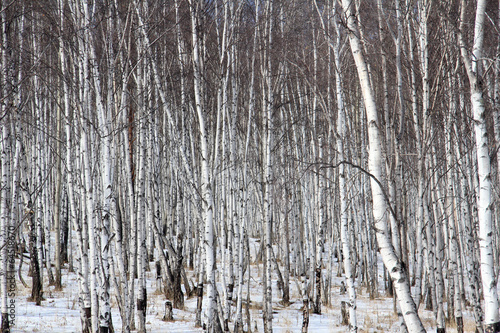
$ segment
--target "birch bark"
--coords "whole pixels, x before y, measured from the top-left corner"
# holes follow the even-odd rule
[[[62,119],[61,119],[63,111],[62,109],[65,105],[61,99],[61,91],[59,91],[59,104],[56,113],[56,134],[57,138],[56,143],[57,160],[56,163],[56,183],[54,209],[54,221],[55,243],[54,245],[55,255],[54,259],[55,263],[55,277],[54,282],[56,290],[62,290],[61,279],[61,202],[62,171],[61,167],[62,151]],[[64,1],[58,1],[58,5],[60,29],[61,38],[59,40],[59,54],[61,65],[61,69],[66,68],[61,64],[64,59],[63,53],[64,45],[63,35],[64,19]],[[66,73],[62,71],[63,79]]]
[[[413,51],[414,47],[414,40],[412,32],[413,28],[408,19],[408,37],[410,60],[410,76],[411,88],[412,112],[414,127],[414,131],[416,139],[417,157],[417,175],[418,179],[416,205],[416,227],[415,231],[416,237],[416,251],[414,280],[415,284],[413,295],[418,310],[421,302],[422,284],[423,254],[422,237],[424,209],[423,204],[423,199],[425,182],[424,175],[424,162],[423,137],[422,133],[426,123],[425,116],[423,121],[424,125],[422,126],[421,116],[419,116],[416,79],[415,59]],[[406,0],[406,6],[409,6],[409,0]],[[426,103],[424,100],[423,105]]]
[[[207,317],[207,321],[206,326],[209,333],[217,332],[221,330],[217,314],[217,308],[215,270],[216,270],[215,263],[216,255],[214,237],[214,228],[213,215],[214,205],[212,187],[209,164],[210,157],[209,157],[208,134],[206,124],[205,107],[201,93],[201,66],[200,51],[199,28],[198,18],[199,19],[202,3],[194,0],[190,0],[192,32],[192,56],[194,80],[194,87],[195,107],[198,118],[200,135],[201,161],[201,183],[203,207],[203,215],[205,227],[205,237],[204,241],[205,253],[205,262],[207,282],[207,293],[208,303],[206,311]]]
[[[463,332],[463,326],[461,290],[461,286],[459,282],[459,277],[461,273],[458,264],[461,254],[458,250],[458,245],[456,227],[456,209],[455,199],[457,196],[454,189],[454,185],[457,181],[454,176],[456,171],[453,150],[453,134],[452,117],[453,113],[451,111],[456,109],[456,96],[454,93],[450,99],[450,111],[445,125],[446,131],[446,155],[447,165],[449,170],[447,176],[446,214],[447,214],[449,232],[448,236],[449,258],[449,272],[452,276],[450,281],[453,285],[454,294],[448,297],[453,298],[454,314],[458,333]],[[455,78],[450,76],[449,82],[450,90],[455,86]]]
[[[494,267],[492,230],[492,198],[491,169],[488,145],[488,133],[485,114],[485,105],[483,97],[483,85],[479,67],[481,62],[484,36],[484,23],[487,0],[479,0],[477,3],[474,30],[474,39],[471,56],[467,51],[463,36],[466,2],[462,0],[461,5],[461,21],[459,36],[459,42],[463,62],[469,79],[472,109],[473,113],[479,184],[477,199],[479,226],[479,237],[481,266],[481,277],[484,299],[484,328],[487,333],[500,331],[499,302]]]
[[[349,331],[354,333],[358,331],[356,313],[356,292],[354,282],[354,274],[352,266],[351,253],[351,245],[349,240],[348,227],[348,219],[347,190],[345,164],[339,164],[339,183],[340,201],[341,237],[343,256],[343,262],[349,300],[348,304],[349,318]],[[346,160],[344,153],[344,141],[347,136],[347,129],[345,119],[345,114],[344,101],[342,93],[343,84],[340,71],[341,65],[340,60],[341,36],[340,25],[337,19],[335,25],[336,37],[334,43],[335,79],[336,85],[337,111],[337,141],[338,161],[341,162]],[[334,6],[334,17],[336,12],[336,6]]]
[[[377,117],[377,110],[372,86],[369,78],[367,66],[363,53],[356,23],[356,18],[353,12],[353,0],[343,0],[342,3],[347,22],[347,26],[351,49],[356,65],[357,71],[367,115],[369,147],[369,170],[373,177],[370,178],[373,204],[373,215],[375,220],[375,224],[377,240],[382,259],[391,276],[402,312],[409,331],[410,332],[426,332],[419,318],[415,304],[411,296],[410,288],[405,269],[397,257],[388,232],[387,221],[387,204],[383,190],[380,185],[386,183],[382,177],[382,161],[380,132]],[[376,180],[380,181],[380,184]]]
[[[0,253],[0,260],[1,270],[0,279],[1,301],[1,332],[10,332],[10,326],[8,312],[8,294],[7,283],[9,262],[8,251],[10,247],[8,244],[10,240],[9,234],[11,234],[9,219],[10,217],[9,204],[11,177],[10,148],[10,124],[6,123],[9,117],[5,117],[2,122],[1,158],[1,190],[0,213],[0,244],[1,248]],[[6,17],[2,11],[2,13],[3,19]],[[5,111],[2,107],[2,115]]]
[[[1,133],[2,137],[0,149],[1,149],[1,165],[0,210],[0,269],[1,317],[1,332],[8,332],[10,328],[8,313],[8,298],[7,279],[8,259],[7,255],[8,246],[6,246],[9,239],[8,235],[9,231],[9,203],[8,199],[10,195],[10,125],[7,121],[9,120],[8,113],[5,102],[2,101],[0,108],[0,113],[3,117],[1,124]],[[6,9],[2,1],[0,5],[2,26],[1,47],[1,62],[2,68],[0,74],[0,80],[2,87],[1,95],[3,99],[7,99],[7,47],[8,43],[7,34]]]
[[[264,75],[265,84],[263,85],[268,89],[265,93],[267,102],[264,108],[263,119],[264,117],[265,141],[264,148],[265,152],[264,177],[265,190],[264,197],[264,226],[266,255],[265,272],[265,280],[264,301],[265,303],[263,316],[264,324],[264,333],[270,333],[273,331],[272,326],[273,315],[272,306],[272,229],[273,222],[272,213],[272,197],[273,183],[271,147],[273,143],[273,130],[272,117],[274,105],[274,101],[272,75],[272,61],[270,52],[273,45],[272,32],[273,34],[273,2],[269,0],[266,4],[267,21],[267,54]]]
[[[238,333],[243,331],[242,305],[243,301],[244,272],[245,239],[247,236],[247,225],[248,179],[248,153],[250,141],[250,137],[252,124],[251,120],[253,115],[255,102],[255,88],[254,84],[255,80],[255,58],[257,42],[257,23],[254,29],[253,48],[251,63],[251,69],[249,89],[248,117],[247,122],[245,148],[244,150],[242,182],[240,189],[240,241],[238,249],[238,285],[236,311],[235,318],[236,316],[234,332]],[[258,12],[258,1],[256,4],[256,12]],[[258,20],[258,15],[256,15],[256,19]]]

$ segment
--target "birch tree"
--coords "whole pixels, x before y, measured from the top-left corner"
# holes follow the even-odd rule
[[[1,220],[0,229],[0,260],[1,268],[0,285],[2,297],[1,302],[1,328],[2,332],[8,332],[10,328],[8,312],[8,288],[7,290],[8,264],[9,260],[8,255],[9,248],[8,243],[10,241],[9,236],[11,232],[9,220],[10,216],[9,207],[10,183],[11,167],[10,158],[10,125],[5,121],[9,118],[5,117],[2,124],[1,171],[1,187],[0,216]],[[2,115],[6,111],[2,108]],[[4,12],[2,14],[3,18],[5,18]]]
[[[202,64],[201,53],[202,53],[199,33],[200,33],[199,19],[202,11],[202,2],[194,0],[190,0],[191,17],[192,51],[195,108],[198,119],[200,135],[201,173],[201,182],[203,209],[203,215],[205,227],[204,247],[205,255],[205,266],[207,281],[207,295],[208,299],[207,310],[207,331],[211,333],[220,331],[220,325],[217,314],[217,298],[216,300],[217,289],[215,277],[215,254],[214,229],[213,215],[214,205],[210,170],[209,165],[210,158],[209,154],[208,135],[206,124],[206,112],[201,89],[202,79]]]
[[[480,67],[483,49],[485,12],[487,1],[481,0],[477,2],[472,53],[469,54],[464,38],[464,32],[466,2],[461,0],[461,22],[459,36],[459,44],[463,62],[469,79],[476,145],[479,186],[477,200],[479,224],[479,235],[481,266],[481,278],[484,296],[484,329],[486,333],[499,331],[499,304],[494,267],[492,233],[492,215],[491,211],[492,199],[491,168],[489,155],[487,130],[485,112],[485,105],[483,95],[483,85],[480,71]]]
[[[9,208],[10,184],[11,180],[10,159],[10,127],[7,107],[5,102],[2,102],[0,112],[2,117],[1,128],[2,141],[1,146],[1,178],[0,201],[0,272],[1,308],[1,332],[8,332],[10,328],[8,313],[8,295],[7,282],[8,256],[9,226],[10,213]],[[7,78],[8,74],[7,67],[7,33],[6,10],[2,1],[1,9],[2,33],[1,59],[2,67],[1,76],[2,92],[2,99],[6,99],[8,94],[7,87]]]
[[[390,273],[402,312],[409,332],[426,332],[418,315],[417,309],[411,295],[410,288],[405,269],[400,260],[396,255],[389,236],[387,222],[387,207],[386,196],[382,187],[384,183],[381,171],[381,145],[378,121],[377,116],[377,109],[374,97],[373,90],[369,77],[366,61],[363,53],[356,23],[356,18],[353,13],[353,2],[350,0],[343,0],[342,3],[345,17],[347,21],[348,34],[352,53],[355,61],[364,102],[366,110],[368,126],[369,152],[369,171],[371,175],[370,181],[371,185],[373,205],[373,214],[375,222],[377,240],[384,264]]]
[[[348,234],[348,221],[349,215],[347,201],[347,193],[348,193],[346,181],[346,165],[343,163],[346,159],[344,151],[346,150],[344,143],[347,133],[344,101],[342,89],[343,85],[340,70],[341,66],[340,59],[341,37],[340,23],[336,19],[335,24],[336,37],[334,43],[335,76],[336,88],[337,110],[337,147],[339,164],[339,183],[340,201],[341,237],[343,256],[344,260],[343,264],[345,273],[347,290],[349,299],[348,305],[349,317],[349,332],[357,332],[356,303],[356,292],[354,282],[354,274],[352,266],[351,251],[351,246]],[[337,10],[334,4],[334,17]]]
[[[273,127],[273,118],[274,98],[272,74],[272,58],[270,52],[273,45],[273,5],[272,1],[267,1],[265,9],[266,15],[266,29],[264,33],[266,40],[265,44],[267,52],[264,57],[263,84],[265,103],[263,103],[263,112],[265,140],[263,147],[264,157],[263,156],[264,168],[264,196],[263,200],[264,208],[264,216],[263,220],[265,249],[266,253],[265,258],[265,265],[264,304],[263,318],[264,326],[264,333],[270,333],[273,331],[272,326],[273,315],[272,306],[272,243],[272,226],[273,222],[272,199],[273,184],[272,161]]]

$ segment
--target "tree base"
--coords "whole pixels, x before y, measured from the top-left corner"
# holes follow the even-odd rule
[[[91,321],[91,309],[90,307],[86,307],[83,311],[84,311],[84,316],[82,319],[82,332],[85,333],[90,333],[92,332]]]
[[[456,317],[457,333],[462,333],[464,332],[463,323],[463,318],[461,317]]]
[[[8,313],[2,313],[1,316],[1,332],[10,332],[10,324],[8,318]]]
[[[484,333],[500,333],[500,322],[495,322],[497,323],[489,324],[485,324],[484,327]]]
[[[174,321],[173,314],[173,309],[172,302],[170,301],[166,301],[165,304],[165,311],[164,315],[162,319],[164,321],[172,322]]]
[[[308,309],[309,304],[308,300],[306,297],[303,301],[304,305],[303,306],[303,320],[301,332],[303,333],[307,333],[308,332],[309,320],[309,307]]]
[[[109,333],[109,328],[107,327],[100,326],[99,329],[99,333]]]
[[[341,325],[347,326],[348,324],[349,326],[349,313],[347,307],[347,302],[343,301],[341,303]]]

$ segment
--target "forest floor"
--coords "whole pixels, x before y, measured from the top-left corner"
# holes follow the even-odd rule
[[[67,266],[63,270],[63,291],[55,291],[53,286],[47,287],[47,277],[44,273],[44,300],[41,307],[27,301],[31,291],[31,278],[27,276],[28,265],[24,263],[23,268],[23,277],[30,288],[26,288],[17,280],[16,305],[16,325],[11,332],[81,332],[78,296],[78,285],[76,273],[68,273]],[[148,298],[146,327],[148,332],[202,332],[200,328],[195,328],[196,297],[186,298],[184,310],[174,309],[174,322],[163,322],[165,296],[156,290],[156,273],[154,269],[154,263],[150,263],[151,271],[147,273]],[[359,332],[398,332],[398,319],[393,310],[393,299],[388,296],[370,300],[365,288],[357,287],[357,316]],[[275,283],[273,287],[273,308],[274,312],[273,331],[279,333],[300,332],[302,325],[302,302],[298,287],[301,283],[294,277],[290,278],[291,305],[285,308],[279,303],[280,299]],[[346,300],[346,295],[340,295],[340,285],[343,278],[334,278],[331,293],[331,306],[322,305],[322,315],[310,314],[309,333],[347,332],[347,327],[341,325],[340,302]],[[262,286],[259,284],[263,269],[253,263],[250,280],[251,304],[250,308],[252,332],[263,332],[262,321]],[[432,311],[423,310],[423,305],[419,312],[428,332],[436,332],[436,327]],[[121,332],[121,321],[116,300],[112,297],[112,318],[115,332]],[[474,322],[469,312],[464,314],[465,332],[474,332]],[[379,287],[383,288],[382,274],[379,274]],[[449,327],[446,332],[457,332],[453,327]],[[234,323],[229,323],[232,332]],[[243,298],[246,299],[246,285]],[[186,272],[191,278],[192,272]],[[381,288],[380,295],[385,295]],[[381,261],[378,268],[382,269]]]

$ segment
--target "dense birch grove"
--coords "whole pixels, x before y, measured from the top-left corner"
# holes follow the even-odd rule
[[[476,332],[500,332],[498,281],[500,273],[500,34],[500,2],[496,0],[341,0],[262,0],[258,1],[141,0],[1,0],[0,118],[1,146],[0,241],[1,332],[8,332],[7,266],[12,252],[16,254],[16,282],[31,288],[29,301],[44,307],[44,292],[50,284],[62,290],[62,270],[78,275],[78,300],[82,332],[147,332],[149,271],[157,272],[156,288],[179,310],[188,298],[197,298],[196,325],[209,332],[252,332],[254,320],[262,321],[265,333],[273,332],[273,310],[291,305],[290,287],[300,286],[304,333],[308,330],[309,312],[320,315],[325,305],[339,310],[338,290],[331,287],[333,276],[345,278],[349,332],[357,332],[356,300],[358,291],[367,292],[373,300],[382,292],[393,297],[401,332],[427,332],[418,310],[432,309],[438,333],[452,326],[464,333],[464,316],[474,317]],[[260,318],[249,318],[249,279],[261,279],[262,314]],[[119,308],[121,327],[113,327],[112,306]],[[260,277],[250,276],[250,264],[262,270]],[[261,247],[250,257],[250,239]],[[27,275],[21,272],[22,261],[30,267]],[[15,244],[8,243],[13,232]]]

